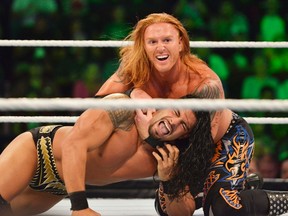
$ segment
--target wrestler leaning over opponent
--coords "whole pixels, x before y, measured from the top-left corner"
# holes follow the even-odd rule
[[[125,40],[134,42],[129,45],[120,48],[120,65],[116,72],[105,82],[95,95],[99,97],[114,92],[124,92],[131,88],[131,98],[178,98],[191,93],[200,98],[219,99],[225,99],[223,86],[219,77],[206,63],[191,52],[190,42],[188,32],[180,21],[172,15],[164,13],[153,13],[138,21]],[[205,195],[203,199],[205,216],[212,212],[216,215],[258,215],[279,214],[288,210],[280,206],[287,206],[287,194],[275,191],[245,190],[244,184],[247,180],[247,173],[254,149],[254,136],[248,124],[239,116],[229,109],[215,111],[212,120],[212,133],[217,151],[214,158],[204,189]],[[195,185],[190,188],[191,192],[181,199],[171,200],[167,194],[157,193],[161,201],[156,207],[159,211],[163,210],[163,215],[191,215],[195,208],[194,197],[197,186]],[[180,186],[175,179],[168,191],[176,196],[178,191],[175,185]],[[198,169],[188,169],[185,176],[197,175]],[[147,130],[140,136],[145,139]],[[188,185],[194,185],[192,180]],[[188,166],[189,162],[183,164]],[[263,206],[259,207],[260,202]]]

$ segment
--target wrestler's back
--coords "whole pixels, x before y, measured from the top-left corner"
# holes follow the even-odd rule
[[[156,162],[152,154],[153,148],[146,144],[144,145],[138,138],[138,134],[135,126],[133,126],[130,131],[118,130],[111,135],[100,147],[88,152],[86,168],[86,184],[97,185],[104,185],[125,180],[148,177],[153,175],[156,169]],[[63,179],[61,160],[61,141],[70,130],[68,127],[63,127],[58,130],[55,136],[53,148],[57,168],[62,179]],[[95,139],[97,139],[97,135],[95,135]]]

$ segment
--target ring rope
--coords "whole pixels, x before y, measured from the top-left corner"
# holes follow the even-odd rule
[[[0,122],[3,123],[41,123],[39,122],[46,123],[75,123],[78,118],[78,116],[0,116]]]
[[[0,101],[0,111],[52,111],[50,110],[59,111],[82,111],[89,108],[116,109],[120,107],[124,109],[137,109],[150,108],[163,109],[167,108],[176,109],[188,109],[208,111],[214,111],[227,108],[236,111],[257,111],[280,112],[288,112],[288,100],[274,100],[240,99],[171,99],[134,99],[130,100],[124,99],[107,99],[103,100],[92,98],[2,98]]]
[[[75,123],[79,116],[0,116],[0,123],[32,123],[30,122],[38,123],[42,122],[43,123]],[[253,117],[244,117],[244,118],[248,123],[253,124],[288,124],[288,118],[282,117],[265,117],[261,118]]]
[[[126,46],[132,43],[131,41],[124,41],[108,40],[104,41],[98,40],[0,40],[0,46],[9,46],[16,47],[14,46],[33,47],[119,47]],[[288,42],[284,41],[278,42],[254,41],[190,41],[190,47],[199,48],[288,48]]]

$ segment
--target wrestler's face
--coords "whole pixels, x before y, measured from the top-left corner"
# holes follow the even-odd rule
[[[194,114],[191,110],[178,110],[174,109],[176,110],[160,110],[155,113],[151,121],[151,123],[149,127],[149,134],[153,136],[154,138],[159,139],[163,141],[170,141],[187,136],[193,127],[196,121],[196,118]]]
[[[176,64],[180,59],[180,53],[182,49],[182,41],[180,37],[179,38],[179,33],[177,29],[171,24],[167,23],[156,23],[147,27],[144,34],[144,38],[145,50],[148,57],[151,63],[157,71],[161,73],[165,72],[169,72],[175,68]]]

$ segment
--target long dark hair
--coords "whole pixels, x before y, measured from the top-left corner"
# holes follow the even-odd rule
[[[188,192],[195,196],[202,191],[205,179],[208,173],[208,168],[210,167],[212,158],[215,150],[215,145],[212,138],[211,131],[211,120],[210,113],[205,111],[194,111],[197,121],[194,127],[190,133],[188,138],[181,141],[176,141],[176,145],[179,146],[180,152],[178,162],[175,166],[172,173],[173,173],[172,177],[168,183],[169,193],[169,197],[173,199],[178,198],[184,195]],[[187,190],[187,186],[189,186],[189,190]]]

